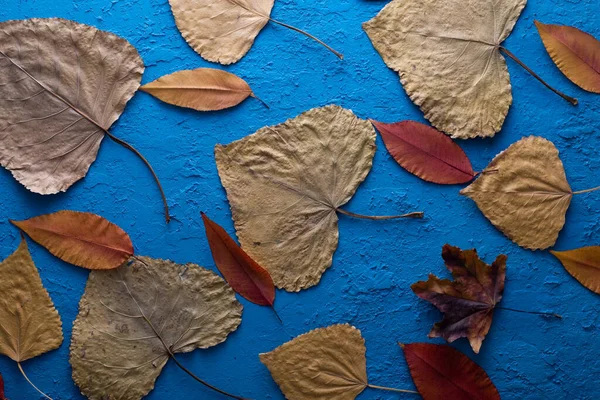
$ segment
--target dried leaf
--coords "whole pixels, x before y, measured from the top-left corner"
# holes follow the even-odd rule
[[[535,21],[536,25],[545,47],[554,62],[565,75],[574,83],[585,90],[595,93],[600,93],[600,42],[592,36],[574,27],[555,25],[548,25]]]
[[[179,265],[169,261],[140,257],[128,265],[109,271],[93,271],[90,275],[85,292],[80,304],[80,311],[74,324],[70,358],[75,382],[90,400],[99,400],[117,398],[123,400],[139,400],[153,389],[156,380],[169,359],[169,349],[174,353],[190,352],[198,348],[209,348],[222,342],[240,325],[242,307],[235,298],[235,294],[223,280],[215,274],[194,264]]]
[[[180,71],[162,77],[155,81],[141,87],[141,90],[150,94],[167,103],[178,106],[190,108],[200,111],[212,111],[225,109],[238,105],[249,96],[256,97],[247,83],[235,75],[225,71],[207,68]]]
[[[503,293],[506,269],[506,255],[499,255],[491,267],[479,259],[476,250],[469,250],[463,251],[456,247],[445,245],[442,252],[442,256],[448,269],[452,274],[454,281],[438,278],[431,273],[427,281],[420,281],[410,286],[414,293],[419,297],[430,302],[444,314],[444,319],[435,325],[429,334],[430,338],[441,337],[450,342],[463,337],[467,337],[474,352],[479,353],[480,347],[491,326],[494,308],[500,302]]]
[[[300,336],[268,353],[259,354],[261,362],[266,365],[274,379],[287,399],[294,400],[353,400],[367,387],[366,354],[365,342],[359,330],[347,324],[331,326],[314,330]]]
[[[489,137],[500,131],[512,102],[511,86],[505,59],[500,53],[499,46],[510,34],[522,10],[526,4],[526,0],[507,0],[488,2],[467,2],[460,0],[393,0],[372,20],[364,24],[364,28],[376,48],[388,66],[399,73],[403,86],[413,102],[419,106],[433,126],[455,138]]]
[[[479,208],[492,223],[507,236],[520,246],[534,250],[547,248],[554,245],[565,222],[565,215],[573,195],[565,174],[564,168],[557,149],[551,142],[543,138],[531,136],[520,140],[495,157],[475,182],[460,192],[474,200]]]
[[[0,68],[3,72],[0,81],[0,128],[0,164],[12,172],[13,176],[29,190],[42,194],[51,194],[64,191],[84,176],[95,159],[101,142],[106,132],[122,113],[126,104],[138,88],[144,68],[143,63],[135,48],[124,39],[92,27],[65,20],[52,18],[4,22],[0,24]]]
[[[473,179],[475,175],[470,162],[463,150],[446,135],[426,125],[412,121],[405,121],[393,124],[371,121],[380,133],[389,152],[400,165],[411,173],[426,181],[442,184],[457,184],[469,182]]]
[[[419,392],[424,400],[437,400],[441,399],[464,400],[482,399],[489,400],[501,400],[498,391],[485,371],[461,352],[449,346],[423,343],[401,345],[404,352],[412,377]]]
[[[567,271],[584,286],[595,293],[600,294],[600,246],[591,246],[568,251],[551,251],[551,253],[559,259]]]
[[[218,171],[230,203],[238,237],[243,249],[260,265],[269,271],[277,287],[293,292],[316,285],[324,271],[331,265],[333,254],[338,245],[337,209],[348,202],[371,168],[375,149],[375,132],[370,123],[359,119],[350,111],[335,105],[311,110],[280,125],[263,128],[254,134],[226,146],[216,145],[215,152]]]
[[[44,287],[28,250],[27,242],[23,239],[17,250],[0,264],[0,293],[2,293],[2,302],[0,302],[0,333],[0,353],[19,363],[58,348],[63,341],[62,328],[60,317],[48,293]]]
[[[16,226],[25,232],[35,241],[47,249],[54,255],[64,261],[87,269],[111,269],[119,267],[133,255],[133,245],[128,235],[118,226],[95,214],[71,211],[60,211],[55,213],[36,217],[23,221],[10,221]]]
[[[223,275],[225,279],[234,290],[248,300],[259,305],[264,305],[273,306],[275,298],[275,289],[273,281],[269,273],[244,252],[227,233],[224,229],[206,216],[203,212],[202,215],[207,237],[216,266]]]

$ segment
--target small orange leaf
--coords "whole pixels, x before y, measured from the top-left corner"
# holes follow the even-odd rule
[[[88,269],[111,269],[119,267],[133,255],[133,246],[130,238],[120,227],[97,215],[89,213],[70,211],[60,211],[55,213],[36,217],[22,221],[10,221],[16,226],[26,233],[35,241],[47,249],[54,255],[66,262]]]
[[[596,93],[600,93],[600,42],[592,36],[574,27],[555,25],[548,25],[535,21],[536,25],[545,47],[554,62],[563,73],[574,83],[583,89],[590,92]]]
[[[567,271],[584,286],[595,293],[600,294],[600,246],[591,246],[568,251],[551,251],[552,254],[559,259]]]

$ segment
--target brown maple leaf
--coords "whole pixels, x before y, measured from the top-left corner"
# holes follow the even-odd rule
[[[448,269],[453,275],[454,281],[439,278],[431,273],[427,281],[419,281],[411,286],[414,293],[421,298],[428,301],[437,307],[444,315],[444,319],[434,325],[428,337],[441,337],[450,342],[463,337],[467,337],[474,352],[478,354],[484,339],[490,328],[492,322],[494,309],[501,299],[504,288],[507,256],[503,255],[498,256],[494,263],[490,266],[481,261],[475,249],[463,251],[447,244],[442,249],[442,256]]]

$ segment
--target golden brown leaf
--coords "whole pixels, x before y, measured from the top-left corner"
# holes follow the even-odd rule
[[[162,77],[155,81],[142,86],[141,90],[148,93],[169,104],[190,108],[200,111],[212,111],[225,109],[239,104],[250,96],[255,97],[249,85],[242,79],[235,75],[225,71],[207,68],[180,71]]]
[[[32,239],[46,248],[54,255],[66,262],[88,269],[110,269],[117,268],[133,255],[133,245],[128,235],[120,227],[97,215],[89,213],[70,211],[60,211],[55,213],[36,217],[23,221],[10,221],[16,226],[29,235]]]
[[[292,400],[354,400],[368,385],[366,366],[366,353],[365,342],[359,330],[347,324],[317,329],[302,335],[268,353],[259,354],[261,362],[266,365],[286,398]]]
[[[559,259],[567,271],[584,286],[595,293],[600,294],[600,246],[591,246],[568,251],[551,251],[551,253]]]
[[[508,237],[520,246],[534,250],[547,248],[554,245],[565,222],[565,215],[571,201],[573,194],[567,180],[558,151],[552,142],[540,137],[530,136],[515,143],[492,160],[476,181],[460,192],[475,201],[478,207],[491,222]]]

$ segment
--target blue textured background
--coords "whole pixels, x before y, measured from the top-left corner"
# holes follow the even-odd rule
[[[464,248],[477,248],[484,260],[491,262],[499,252],[509,254],[504,306],[563,314],[563,321],[499,310],[479,356],[475,356],[463,339],[454,344],[485,368],[505,399],[597,399],[600,395],[600,298],[577,283],[549,253],[522,250],[496,230],[469,199],[459,196],[459,187],[430,185],[404,171],[389,157],[379,137],[373,170],[347,209],[375,215],[422,210],[427,214],[424,221],[362,221],[340,216],[341,241],[333,263],[318,286],[298,294],[278,293],[276,306],[286,325],[282,329],[269,310],[244,301],[243,325],[221,346],[180,356],[181,361],[206,380],[226,390],[255,399],[280,399],[284,398],[257,356],[308,330],[345,321],[358,327],[366,338],[369,376],[373,384],[411,389],[412,382],[397,342],[429,341],[426,333],[441,316],[432,306],[413,295],[408,286],[431,272],[447,277],[439,254],[445,242]],[[17,248],[19,235],[6,219],[22,219],[62,209],[96,212],[121,226],[131,235],[138,254],[184,262],[194,262],[214,269],[199,214],[202,209],[231,233],[233,229],[229,208],[214,165],[213,145],[240,139],[261,127],[279,123],[311,108],[335,103],[355,111],[361,117],[390,122],[407,119],[423,120],[420,111],[408,100],[395,73],[387,69],[360,26],[375,15],[387,2],[360,0],[277,0],[272,17],[305,28],[345,54],[343,62],[304,37],[271,23],[262,31],[248,55],[228,70],[244,78],[271,107],[269,111],[252,98],[233,110],[203,114],[170,106],[139,92],[111,131],[134,145],[151,161],[162,179],[175,219],[166,227],[156,187],[144,165],[128,151],[106,139],[87,177],[64,194],[44,197],[27,192],[4,169],[0,170],[0,256],[2,260]],[[460,142],[479,171],[499,152],[522,137],[534,134],[550,139],[558,146],[574,191],[599,185],[600,98],[577,88],[560,73],[547,56],[532,21],[574,25],[600,38],[599,0],[531,0],[505,46],[555,86],[580,99],[580,105],[574,108],[546,89],[510,60],[514,102],[502,132],[493,139]],[[0,0],[0,20],[59,16],[106,29],[128,39],[139,50],[147,66],[144,83],[180,69],[214,67],[191,50],[177,31],[167,0]],[[62,317],[66,339],[61,348],[23,364],[33,381],[56,399],[82,399],[72,380],[68,357],[71,330],[88,272],[57,260],[36,244],[30,246],[44,283]],[[569,249],[586,245],[598,245],[600,192],[575,196],[556,249]],[[148,399],[222,399],[197,384],[170,362]],[[8,397],[13,400],[40,398],[20,375],[14,362],[0,356],[0,369],[6,380]],[[416,396],[366,390],[360,399],[410,399]]]

